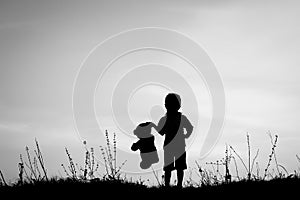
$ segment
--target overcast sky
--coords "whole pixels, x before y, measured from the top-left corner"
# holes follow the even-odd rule
[[[271,150],[271,145],[266,131],[279,135],[279,144],[277,150],[278,161],[291,172],[299,166],[294,155],[299,154],[300,135],[299,131],[300,101],[300,59],[299,55],[300,49],[300,4],[297,0],[247,1],[222,0],[174,1],[32,1],[27,0],[13,1],[0,0],[0,168],[9,179],[17,178],[17,166],[19,154],[23,153],[26,145],[33,147],[34,137],[38,139],[42,147],[47,167],[52,174],[57,174],[61,163],[67,162],[63,147],[69,147],[77,162],[83,162],[83,149],[75,131],[75,126],[72,115],[72,93],[73,83],[80,65],[91,49],[111,35],[133,28],[144,27],[160,27],[172,29],[184,33],[203,46],[207,53],[214,62],[223,80],[226,98],[226,119],[223,133],[216,147],[206,159],[212,161],[222,157],[227,143],[235,147],[242,156],[246,156],[246,132],[250,134],[253,150],[260,148],[259,161],[262,169],[266,166],[267,157]],[[190,155],[190,167],[198,155],[191,150]],[[129,169],[137,163],[130,163],[126,165]],[[203,126],[207,126],[208,122],[202,121]],[[189,102],[186,98],[182,102]]]

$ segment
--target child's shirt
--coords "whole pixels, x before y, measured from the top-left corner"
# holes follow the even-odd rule
[[[164,135],[165,135],[164,146],[165,148],[168,144],[173,147],[174,147],[179,150],[184,150],[185,148],[185,138],[189,137],[191,133],[193,129],[193,127],[189,120],[188,120],[186,116],[182,115],[182,113],[178,112],[174,112],[176,113],[166,113],[166,115],[160,119],[157,126],[157,130],[159,134]],[[186,129],[186,131],[189,135],[185,135],[184,130],[185,129]]]

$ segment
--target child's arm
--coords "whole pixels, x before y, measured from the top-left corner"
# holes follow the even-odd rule
[[[189,120],[185,117],[187,116],[184,116],[183,114],[182,119],[183,126],[186,130],[185,138],[189,138],[192,133],[193,129],[193,127]]]
[[[158,125],[155,125],[152,121],[151,123],[152,127],[161,135],[165,135],[164,134],[162,131],[162,130],[165,124],[166,119],[164,118],[166,117],[162,117],[158,123]]]

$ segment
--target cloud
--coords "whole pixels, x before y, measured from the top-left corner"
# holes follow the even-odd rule
[[[0,130],[3,130],[0,132],[11,131],[21,133],[26,132],[31,129],[29,124],[20,123],[4,122],[0,122]]]

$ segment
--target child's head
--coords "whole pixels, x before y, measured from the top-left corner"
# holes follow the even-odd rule
[[[175,112],[179,110],[181,106],[181,99],[179,95],[174,93],[169,93],[165,98],[165,106],[167,110],[167,112]]]
[[[134,132],[134,136],[135,135],[139,138],[147,138],[152,136],[151,133],[151,129],[152,127],[151,122],[147,122],[139,124],[135,130],[132,132]]]

